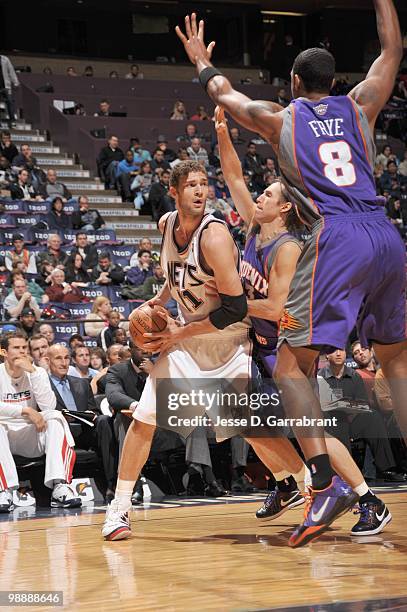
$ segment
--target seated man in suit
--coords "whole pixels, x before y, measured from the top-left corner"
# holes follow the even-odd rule
[[[131,360],[121,362],[109,367],[106,376],[105,392],[110,406],[116,413],[114,427],[118,439],[121,452],[126,432],[131,423],[129,416],[136,408],[146,381],[146,374],[143,370],[147,371],[149,359],[130,341]],[[198,426],[186,440],[186,462],[188,466],[188,470],[183,481],[187,491],[190,495],[205,491],[206,495],[212,497],[222,496],[226,493],[222,486],[216,480],[212,470],[212,466],[206,429]],[[158,452],[178,447],[182,439],[174,432],[157,428],[154,436],[152,450]]]
[[[147,376],[142,370],[140,366],[144,358],[140,350],[132,344],[131,349],[131,359],[123,362],[117,363],[108,368],[105,379],[102,383],[105,387],[105,393],[110,406],[115,413],[114,429],[119,441],[120,453],[123,445],[127,429],[131,423],[131,419],[127,415],[127,411],[133,412],[137,405],[144,387]],[[122,414],[123,409],[126,413]]]
[[[117,475],[118,457],[117,446],[113,430],[111,417],[101,414],[96,404],[88,379],[69,376],[67,375],[70,362],[70,354],[68,349],[62,345],[56,344],[49,348],[48,354],[51,385],[56,397],[57,402],[56,409],[83,412],[88,411],[94,427],[85,424],[78,424],[75,420],[69,421],[76,447],[88,450],[90,448],[96,450],[101,456],[107,484],[106,498],[107,502],[113,498]]]

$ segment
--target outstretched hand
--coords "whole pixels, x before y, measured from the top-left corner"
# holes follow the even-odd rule
[[[185,18],[185,35],[177,25],[175,29],[177,34],[183,44],[188,57],[192,64],[196,65],[200,62],[209,66],[213,49],[215,45],[215,41],[210,42],[207,48],[204,41],[204,20],[199,20],[199,26],[197,27],[196,13],[192,13],[190,17],[188,14]]]
[[[228,131],[227,124],[227,120],[225,117],[224,109],[220,106],[216,106],[214,113],[215,121],[215,128],[217,132],[217,133],[222,132]]]

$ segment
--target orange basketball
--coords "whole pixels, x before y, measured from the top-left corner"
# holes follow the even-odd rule
[[[167,322],[163,317],[147,304],[143,304],[131,312],[129,319],[129,331],[132,339],[136,346],[142,349],[144,348],[144,344],[146,340],[143,336],[144,333],[150,333],[162,331],[167,327]]]

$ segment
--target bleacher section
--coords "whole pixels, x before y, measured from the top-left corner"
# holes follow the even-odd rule
[[[77,151],[82,161],[96,175],[96,157],[105,141],[91,135],[90,130],[105,130],[106,136],[113,133],[120,138],[122,149],[126,147],[130,138],[136,135],[143,142],[143,146],[151,151],[155,148],[158,136],[164,134],[168,140],[168,146],[175,151],[180,146],[176,138],[184,133],[186,122],[169,120],[175,101],[180,98],[184,101],[190,115],[194,114],[199,103],[205,105],[209,110],[213,110],[213,106],[198,83],[192,83],[164,81],[131,81],[124,79],[71,78],[60,76],[48,76],[25,73],[20,75],[22,86],[19,92],[19,105],[24,108],[25,116],[42,129],[49,129],[56,142],[69,151]],[[277,88],[270,85],[239,85],[239,89],[251,97],[271,100],[276,96]],[[64,115],[53,107],[53,100],[74,101],[85,105],[87,116]],[[116,112],[126,112],[128,117],[93,117],[102,98],[107,98],[111,103],[111,111]],[[206,121],[202,122],[197,121],[198,131],[204,133],[207,149],[214,141],[214,128],[211,122]],[[36,92],[47,81],[54,89],[54,93],[42,93]],[[271,154],[272,150],[268,144],[259,145],[259,153],[264,156]],[[253,133],[242,130],[243,138],[248,141],[253,137]],[[239,150],[239,154],[246,151],[243,145]]]
[[[11,131],[11,136],[17,147],[24,143],[30,145],[39,166],[45,170],[52,167],[57,173],[58,179],[63,182],[72,193],[74,198],[84,195],[88,197],[91,206],[96,207],[105,219],[109,228],[108,232],[99,233],[98,240],[110,242],[115,241],[124,241],[134,244],[138,243],[141,237],[148,235],[156,246],[160,243],[160,237],[155,225],[149,217],[139,216],[133,205],[129,203],[124,203],[115,191],[105,190],[99,178],[92,178],[90,169],[85,169],[82,163],[76,163],[78,155],[65,152],[51,140],[47,130],[33,129],[31,124],[20,120]],[[49,210],[50,204],[46,202],[18,202],[5,198],[0,199],[5,205],[5,215],[0,217],[0,243],[4,244],[10,240],[14,228],[18,227],[21,232],[28,241],[37,240],[46,240],[45,233],[39,230],[34,236],[30,228],[40,221]],[[74,204],[70,203],[65,205],[64,209],[65,213],[72,213],[75,208]],[[72,236],[64,239],[68,242],[72,240]],[[103,142],[98,142],[99,148]]]

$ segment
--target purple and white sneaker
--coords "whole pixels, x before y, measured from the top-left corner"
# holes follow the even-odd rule
[[[345,481],[336,475],[332,479],[331,484],[323,490],[319,490],[311,489],[310,495],[308,499],[304,514],[304,520],[302,524],[298,526],[289,539],[289,546],[293,548],[303,546],[318,537],[327,530],[331,523],[350,509],[357,501],[359,497]]]

